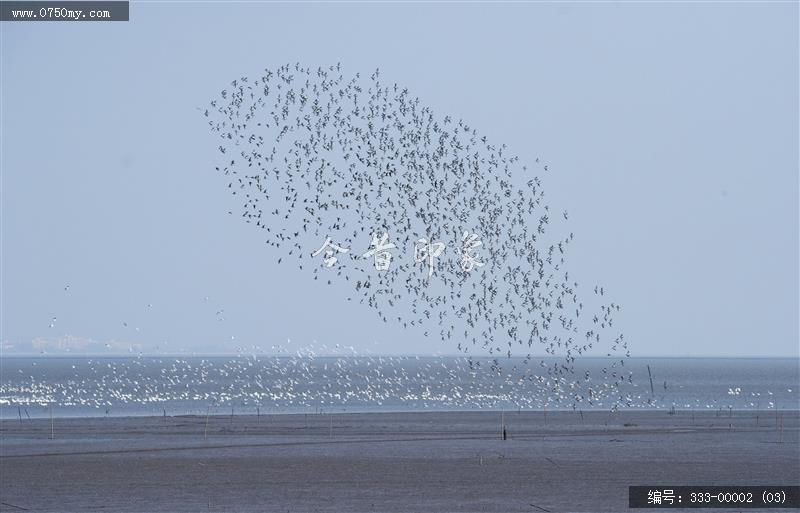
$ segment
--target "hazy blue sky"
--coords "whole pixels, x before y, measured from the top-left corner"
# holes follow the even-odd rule
[[[381,68],[384,80],[402,83],[438,113],[462,118],[495,141],[505,142],[525,162],[542,156],[552,167],[544,185],[553,207],[568,209],[576,238],[570,258],[572,273],[578,281],[602,282],[624,308],[618,318],[635,355],[798,355],[798,216],[798,3],[697,3],[315,4],[195,2],[132,3],[130,23],[2,23],[2,339],[7,351],[31,351],[33,339],[90,341],[90,352],[120,351],[135,343],[147,351],[233,352],[237,346],[352,344],[358,351],[452,353],[455,348],[411,330],[388,329],[367,307],[343,302],[341,291],[321,286],[306,272],[280,265],[255,228],[226,213],[238,206],[215,170],[217,144],[196,110],[233,79],[296,61],[312,66],[341,62],[348,74]]]

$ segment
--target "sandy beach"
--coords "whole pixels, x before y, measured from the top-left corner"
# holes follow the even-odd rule
[[[73,512],[102,511],[147,512],[486,512],[566,512],[627,511],[629,485],[797,485],[800,481],[799,411],[667,412],[485,412],[359,413],[157,417],[55,418],[52,427],[48,419],[1,421],[0,511]],[[508,440],[501,439],[501,417],[507,427]]]

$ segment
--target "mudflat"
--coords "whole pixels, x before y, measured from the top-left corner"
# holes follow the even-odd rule
[[[61,418],[0,420],[0,511],[81,512],[591,512],[628,511],[628,485],[797,485],[800,481],[800,411],[622,411],[618,412],[516,411],[293,414],[210,416]],[[742,511],[735,508],[713,511]]]

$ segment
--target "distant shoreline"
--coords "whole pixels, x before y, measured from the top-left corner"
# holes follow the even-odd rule
[[[285,353],[275,354],[250,353],[230,354],[217,353],[199,354],[185,354],[181,353],[159,354],[146,353],[138,354],[123,353],[115,354],[67,354],[61,353],[55,354],[21,353],[19,354],[0,354],[0,359],[27,358],[124,358],[235,358],[329,358],[423,358],[462,358],[510,360],[516,359],[525,360],[526,356],[498,357],[482,355],[444,354],[389,354],[367,353],[298,355]],[[603,359],[616,360],[622,359],[629,360],[662,359],[712,359],[727,360],[756,359],[761,360],[765,359],[786,360],[792,359],[800,361],[800,355],[707,355],[693,356],[689,355],[673,356],[666,355],[654,356],[636,356],[626,357],[622,355],[603,356],[597,355],[575,357],[575,361]],[[560,360],[564,357],[546,355],[531,357],[531,360]]]

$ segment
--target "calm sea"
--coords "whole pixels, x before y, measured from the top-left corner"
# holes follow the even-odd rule
[[[79,416],[166,415],[221,413],[261,413],[335,411],[395,411],[504,409],[573,409],[575,393],[581,396],[577,409],[641,408],[686,409],[800,409],[800,360],[789,358],[629,358],[621,368],[627,380],[617,391],[601,378],[613,361],[597,357],[578,360],[570,379],[582,383],[578,389],[554,389],[552,381],[531,378],[537,367],[515,359],[504,359],[502,372],[491,372],[487,365],[472,370],[465,358],[397,356],[305,357],[240,356],[236,357],[72,357],[0,357],[0,414],[3,419],[50,416]],[[591,398],[585,391],[592,387]]]

